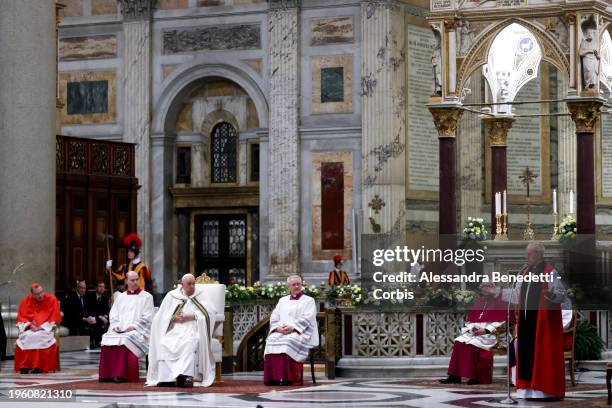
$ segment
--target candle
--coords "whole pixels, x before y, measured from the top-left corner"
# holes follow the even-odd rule
[[[569,207],[569,213],[572,214],[574,213],[574,194],[573,190],[570,190]]]
[[[495,211],[496,215],[500,215],[501,211],[500,194],[501,193],[497,192],[495,194]]]
[[[557,213],[557,190],[555,189],[553,189],[553,213]]]
[[[503,192],[503,214],[507,214],[507,194],[505,189]]]

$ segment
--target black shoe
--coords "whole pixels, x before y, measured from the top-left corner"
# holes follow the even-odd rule
[[[284,379],[280,381],[280,385],[283,386],[291,386],[292,384],[292,382],[288,380],[284,380]]]
[[[186,376],[182,375],[177,376],[176,379],[176,386],[179,387],[184,387],[185,385]]]
[[[102,383],[113,382],[113,379],[111,378],[99,378],[99,382]]]
[[[442,384],[461,384],[461,377],[459,377],[454,375],[450,375],[445,379],[444,379],[438,381]]]
[[[477,385],[481,383],[475,379],[469,379],[467,383],[467,385]]]
[[[156,387],[176,387],[176,383],[173,381],[171,382],[161,382],[157,383]]]
[[[124,383],[128,381],[125,378],[121,377],[117,377],[113,378],[113,380],[115,383]]]
[[[267,382],[264,384],[267,386],[276,386],[280,385],[280,381],[278,380],[271,380]]]

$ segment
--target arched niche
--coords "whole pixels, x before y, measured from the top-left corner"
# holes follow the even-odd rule
[[[465,82],[472,73],[487,63],[488,58],[491,47],[494,41],[500,32],[510,25],[516,23],[522,26],[531,32],[535,37],[542,52],[542,60],[550,63],[556,67],[566,79],[569,79],[569,63],[561,48],[550,34],[544,31],[537,25],[527,20],[514,18],[511,18],[492,26],[478,37],[470,48],[466,56],[458,68],[457,77],[457,94],[461,94]]]
[[[163,83],[161,92],[155,107],[152,125],[152,134],[174,133],[176,123],[184,103],[190,98],[192,94],[206,82],[212,79],[225,79],[237,84],[251,98],[256,110],[260,128],[268,128],[268,104],[263,91],[259,85],[256,73],[249,66],[243,66],[239,63],[232,65],[213,63],[193,63],[177,68]]]

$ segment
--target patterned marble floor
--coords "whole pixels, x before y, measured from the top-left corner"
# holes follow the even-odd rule
[[[54,374],[21,376],[12,372],[12,361],[5,361],[0,363],[0,407],[54,407],[78,405],[82,407],[144,407],[169,406],[230,408],[245,407],[279,408],[334,407],[348,408],[353,407],[492,407],[504,406],[493,401],[506,396],[502,393],[465,388],[428,388],[420,386],[410,386],[394,383],[393,379],[364,380],[348,379],[332,382],[321,379],[317,385],[289,391],[276,391],[257,394],[197,394],[186,392],[142,392],[78,390],[70,401],[41,402],[37,401],[20,402],[9,399],[9,391],[39,385],[49,385],[97,378],[99,353],[74,352],[61,354],[62,371]],[[594,390],[568,393],[564,403],[545,403],[521,402],[514,407],[563,406],[583,406],[589,401],[599,400],[606,395],[603,372],[585,372],[578,375],[579,384],[598,384],[602,387]],[[261,373],[242,373],[227,378],[261,380]]]

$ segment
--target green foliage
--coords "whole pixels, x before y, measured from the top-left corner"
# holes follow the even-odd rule
[[[600,360],[604,345],[604,344],[597,331],[597,328],[586,321],[582,320],[577,323],[575,337],[574,351],[576,360]]]

